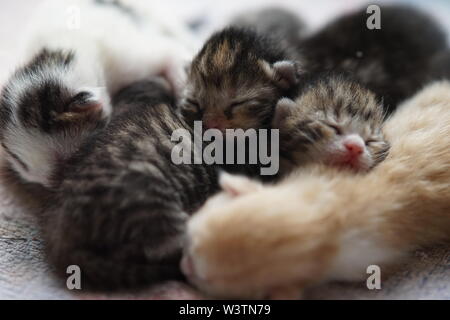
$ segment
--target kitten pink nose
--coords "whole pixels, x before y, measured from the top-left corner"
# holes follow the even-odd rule
[[[364,150],[364,143],[360,137],[348,137],[343,143],[345,147],[349,154],[356,157],[362,154]]]

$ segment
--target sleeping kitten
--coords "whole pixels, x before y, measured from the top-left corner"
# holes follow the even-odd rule
[[[37,183],[51,188],[51,176],[58,164],[68,159],[84,139],[109,121],[111,113],[110,96],[116,93],[119,88],[134,81],[153,75],[164,75],[178,92],[183,81],[184,64],[191,56],[191,48],[186,45],[188,40],[181,24],[159,16],[155,8],[144,1],[101,1],[89,0],[71,1],[51,0],[40,6],[30,26],[29,38],[25,40],[24,65],[9,79],[0,97],[1,119],[0,137],[12,168],[27,182]]]
[[[368,29],[367,24],[370,14],[366,14],[366,9],[340,17],[330,23],[325,27],[298,44],[297,49],[302,56],[303,66],[305,70],[314,74],[323,71],[351,72],[356,79],[384,99],[384,106],[389,113],[393,111],[398,103],[411,96],[429,82],[430,62],[434,55],[448,48],[446,35],[434,19],[418,9],[406,6],[396,6],[381,6],[380,29]]]
[[[447,48],[446,37],[444,33],[429,16],[415,9],[403,6],[387,6],[382,8],[381,30],[368,30],[367,24],[368,15],[365,10],[342,17],[331,23],[323,29],[292,46],[280,45],[281,40],[272,38],[265,27],[262,18],[253,23],[247,19],[231,22],[251,28],[231,27],[214,34],[206,43],[191,65],[184,102],[184,113],[191,120],[203,120],[205,127],[222,129],[231,128],[263,128],[267,126],[273,114],[274,102],[285,96],[292,98],[296,88],[303,83],[301,75],[306,72],[314,75],[325,71],[350,72],[354,78],[377,94],[384,102],[383,108],[389,113],[393,111],[398,103],[418,90],[429,80],[430,60],[436,54]]]
[[[293,168],[305,165],[314,162],[320,162],[330,165],[349,168],[359,171],[367,171],[386,158],[389,148],[389,143],[383,138],[382,127],[384,118],[383,107],[374,94],[356,82],[342,75],[325,74],[313,77],[302,89],[295,101],[285,98],[281,99],[277,104],[272,127],[280,130],[280,161],[282,170],[288,172]]]
[[[192,282],[208,293],[222,297],[247,298],[297,298],[303,289],[327,280],[365,280],[367,267],[374,264],[383,268],[387,265],[398,263],[403,257],[417,248],[450,240],[450,82],[431,84],[401,106],[385,125],[385,133],[392,145],[390,153],[385,161],[367,174],[357,175],[321,165],[302,169],[280,184],[264,186],[247,178],[225,175],[220,178],[224,192],[212,197],[188,223],[188,238],[182,269]]]
[[[81,268],[83,288],[96,289],[117,289],[141,287],[164,280],[181,278],[179,263],[183,241],[185,223],[190,213],[197,209],[216,188],[216,174],[214,169],[205,165],[185,164],[175,165],[171,160],[171,152],[176,143],[171,141],[172,131],[181,128],[190,129],[178,116],[168,85],[157,80],[136,83],[118,93],[113,104],[120,112],[106,128],[88,139],[68,162],[61,167],[54,179],[60,183],[55,188],[55,197],[47,210],[43,226],[49,260],[55,267],[57,273],[65,277],[68,265],[76,265]]]
[[[191,122],[195,120],[202,120],[204,128],[215,128],[223,131],[228,128],[240,128],[245,130],[251,128],[269,128],[276,102],[283,96],[291,97],[297,86],[300,67],[292,58],[291,54],[274,40],[251,29],[230,27],[216,33],[206,42],[204,46],[194,59],[190,67],[187,84],[184,94],[182,110],[185,117]]]

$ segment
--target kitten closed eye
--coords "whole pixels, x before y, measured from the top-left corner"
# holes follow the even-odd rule
[[[334,130],[337,135],[341,135],[342,134],[342,130],[338,125],[328,124],[327,123],[328,127],[329,127]]]
[[[338,74],[324,74],[312,79],[308,87],[301,92],[295,101],[288,99],[281,99],[277,105],[272,127],[280,129],[280,149],[282,168],[286,172],[297,166],[301,166],[311,162],[319,162],[344,168],[349,168],[356,171],[367,171],[384,159],[389,149],[389,145],[380,134],[384,119],[383,108],[372,92],[350,79]],[[370,113],[370,117],[365,116]]]

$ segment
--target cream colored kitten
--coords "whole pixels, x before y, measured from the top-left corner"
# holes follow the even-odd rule
[[[297,172],[285,181],[276,186],[264,186],[242,177],[222,176],[221,182],[224,192],[212,198],[188,224],[188,244],[181,267],[192,282],[207,293],[222,297],[253,298],[297,298],[304,288],[328,280],[356,280],[366,276],[366,268],[373,264],[383,267],[397,262],[416,248],[450,240],[450,82],[441,82],[430,85],[404,104],[386,123],[385,135],[392,144],[390,153],[384,162],[365,175],[357,175],[327,167],[316,166]]]

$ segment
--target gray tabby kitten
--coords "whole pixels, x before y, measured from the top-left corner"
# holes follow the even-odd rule
[[[283,98],[277,104],[272,126],[280,130],[280,165],[284,174],[296,167],[306,165],[313,162],[320,162],[341,168],[351,169],[355,171],[366,171],[372,168],[385,159],[388,153],[390,145],[385,138],[382,130],[385,117],[381,103],[375,94],[347,76],[340,74],[330,74],[326,73],[312,77],[302,89],[294,100]]]
[[[47,245],[48,258],[54,265],[58,274],[65,276],[68,265],[77,265],[81,268],[85,287],[96,289],[136,288],[160,281],[181,278],[179,264],[186,220],[216,189],[216,173],[214,168],[202,165],[172,164],[171,153],[175,143],[170,140],[173,130],[181,128],[190,130],[184,121],[179,117],[168,87],[159,80],[137,82],[118,93],[113,102],[118,113],[107,127],[87,140],[69,161],[61,166],[54,178],[58,182],[51,207],[47,208],[43,226]]]

